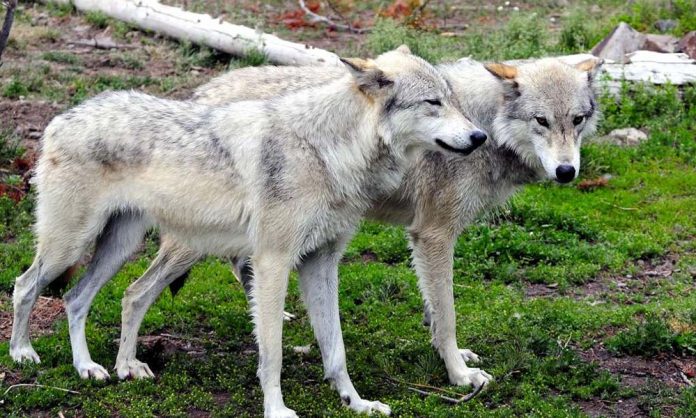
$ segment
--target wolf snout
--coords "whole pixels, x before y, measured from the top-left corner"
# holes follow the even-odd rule
[[[567,164],[562,164],[564,165],[559,165],[556,169],[556,180],[560,183],[567,183],[571,181],[575,178],[576,172],[575,167]]]

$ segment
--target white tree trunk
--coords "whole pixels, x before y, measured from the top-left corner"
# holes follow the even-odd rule
[[[244,56],[252,49],[262,52],[272,64],[291,65],[337,66],[342,65],[337,55],[331,52],[304,44],[286,41],[274,36],[243,26],[231,24],[206,14],[190,13],[179,8],[161,4],[155,0],[50,0],[56,3],[73,4],[79,11],[99,11],[115,19],[126,22],[143,29],[153,31],[180,40],[187,40],[200,45],[204,45],[237,56]]]

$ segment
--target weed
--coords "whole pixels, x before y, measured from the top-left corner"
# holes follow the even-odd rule
[[[106,28],[110,24],[110,19],[107,15],[100,11],[88,11],[84,16],[86,22],[97,28],[102,29]]]
[[[253,48],[249,48],[246,52],[243,57],[232,60],[230,62],[228,69],[232,70],[237,68],[259,66],[268,65],[268,59],[265,53],[259,49]]]
[[[637,325],[610,338],[607,342],[607,347],[620,354],[637,355],[648,357],[654,356],[661,353],[669,353],[673,352],[680,353],[696,352],[696,336],[693,332],[679,333],[673,332],[663,317],[654,313],[648,313],[645,319]]]
[[[226,63],[230,60],[228,55],[204,46],[199,46],[187,41],[181,43],[178,49],[181,58],[178,60],[177,65],[180,71],[186,71],[193,67],[207,67],[211,68],[221,63]]]
[[[42,59],[49,61],[66,64],[75,65],[80,65],[82,61],[79,57],[74,54],[66,52],[58,51],[47,51],[42,54]]]
[[[21,80],[14,76],[7,85],[3,88],[2,95],[5,97],[12,99],[17,99],[28,94],[29,90],[25,84]]]

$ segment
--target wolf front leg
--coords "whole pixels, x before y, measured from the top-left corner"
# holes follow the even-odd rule
[[[456,316],[454,307],[453,286],[453,258],[456,235],[449,232],[437,229],[430,229],[418,230],[412,227],[409,231],[412,249],[413,264],[419,279],[419,286],[425,302],[426,310],[430,312],[430,327],[432,335],[432,342],[445,363],[451,384],[460,385],[470,385],[479,386],[488,384],[493,377],[483,370],[467,367],[465,360],[478,361],[478,356],[469,350],[458,350],[456,338]]]
[[[338,392],[343,404],[357,412],[370,414],[374,412],[390,415],[391,409],[386,405],[378,401],[370,401],[361,398],[355,389],[347,371],[345,350],[340,322],[338,300],[338,266],[345,244],[349,237],[338,242],[330,244],[304,257],[301,265],[298,269],[301,290],[321,353],[325,372],[325,377]]]
[[[259,348],[259,364],[257,374],[260,380],[264,396],[264,418],[297,418],[296,413],[285,406],[282,395],[280,381],[282,362],[282,346],[283,312],[289,277],[293,262],[292,258],[289,254],[275,251],[260,251],[252,257],[254,276],[252,284],[252,316],[254,320],[256,336]]]

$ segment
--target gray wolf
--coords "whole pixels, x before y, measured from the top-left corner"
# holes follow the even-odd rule
[[[254,271],[252,316],[259,348],[258,374],[264,394],[264,414],[268,417],[293,417],[297,415],[283,403],[280,383],[283,311],[289,272],[312,254],[340,254],[366,209],[398,188],[409,158],[423,148],[469,153],[477,140],[486,136],[464,117],[450,85],[435,68],[418,57],[394,50],[373,60],[345,60],[347,72],[336,80],[265,100],[238,102],[215,107],[191,102],[177,102],[134,92],[111,92],[99,96],[55,118],[45,130],[35,180],[37,195],[36,224],[37,250],[33,265],[17,279],[14,291],[14,321],[10,349],[13,359],[39,361],[28,339],[28,315],[41,289],[77,262],[92,242],[97,242],[93,259],[84,277],[65,296],[74,365],[82,377],[106,378],[109,374],[89,357],[84,332],[85,318],[96,291],[110,279],[136,249],[146,230],[154,226],[183,246],[164,255],[155,276],[166,283],[168,275],[182,275],[203,253],[251,257]],[[387,405],[359,398],[343,369],[335,371],[335,383],[347,404],[356,409],[389,413]],[[305,284],[309,298],[324,297],[323,270],[314,270]],[[140,315],[138,303],[126,308],[127,314]],[[338,323],[338,315],[333,320],[313,311],[332,326]]]
[[[599,115],[592,83],[602,61],[590,60],[571,66],[556,59],[542,59],[517,66],[495,63],[485,65],[467,59],[437,66],[452,85],[466,116],[491,134],[491,139],[468,157],[433,151],[422,152],[411,164],[398,190],[388,197],[375,203],[367,214],[369,218],[408,226],[413,261],[424,300],[425,322],[431,328],[433,344],[445,362],[451,383],[458,385],[485,385],[492,377],[483,370],[467,367],[466,362],[478,362],[478,356],[469,349],[458,349],[452,284],[453,278],[452,266],[455,242],[459,234],[483,212],[502,204],[523,185],[548,178],[564,184],[576,177],[580,168],[580,148],[583,136],[591,134],[595,129]],[[299,269],[301,286],[323,357],[327,377],[331,379],[337,370],[346,371],[336,303],[337,267],[341,252],[328,247],[305,258]],[[320,69],[263,67],[237,70],[218,77],[200,88],[194,95],[194,100],[204,103],[225,103],[241,99],[268,97],[318,82],[326,82],[341,76],[343,69]],[[123,302],[125,307],[156,299],[151,282],[162,281],[156,288],[161,291],[166,283],[174,281],[176,275],[166,273],[165,261],[182,248],[179,244],[167,239],[149,272],[128,290]],[[139,321],[124,314],[121,344],[116,366],[120,377],[143,377],[151,375],[148,369],[132,368],[127,365],[135,360],[135,338]],[[252,282],[251,265],[241,258],[235,264],[235,272],[248,290]],[[306,286],[316,275],[325,277],[325,294],[319,293],[320,289]],[[326,321],[315,321],[318,310],[332,318]]]

